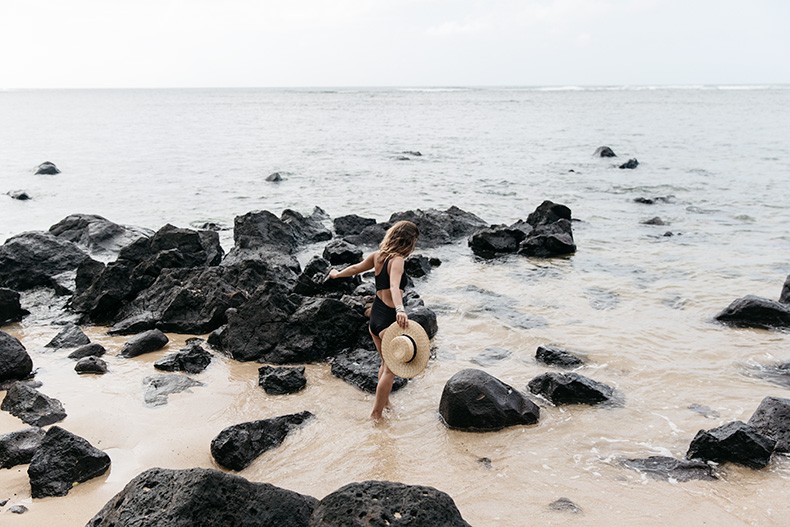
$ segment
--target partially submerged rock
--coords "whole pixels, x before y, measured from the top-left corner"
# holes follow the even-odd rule
[[[406,211],[393,214],[389,220],[390,225],[402,220],[411,221],[417,225],[420,234],[418,243],[420,247],[432,247],[451,243],[455,240],[469,236],[474,232],[486,226],[485,222],[475,215],[454,206],[444,211],[433,209]]]
[[[548,505],[549,510],[556,512],[566,512],[574,514],[578,514],[582,512],[582,509],[576,504],[568,498],[561,497]]]
[[[26,191],[22,190],[16,190],[5,193],[13,199],[21,201],[26,201],[31,199],[31,197]]]
[[[484,258],[493,258],[501,254],[515,253],[519,250],[521,242],[526,238],[526,233],[519,229],[513,229],[500,224],[499,226],[492,226],[478,231],[471,235],[468,240],[468,244],[475,255]]]
[[[361,349],[348,350],[335,356],[332,360],[331,371],[333,375],[358,388],[368,393],[375,393],[378,381],[378,373],[381,362],[379,353],[373,349]],[[409,380],[396,376],[393,383],[392,389],[393,393],[405,386]]]
[[[40,498],[52,496],[65,496],[74,485],[104,474],[110,466],[111,461],[107,454],[91,445],[88,441],[57,426],[53,426],[46,433],[40,447],[35,453],[28,468],[33,498]]]
[[[21,307],[20,298],[20,294],[17,292],[10,289],[0,287],[0,326],[7,323],[20,321],[30,313]]]
[[[116,259],[122,249],[142,238],[147,239],[154,235],[154,231],[145,228],[120,225],[108,220],[102,216],[86,214],[72,214],[50,227],[49,232],[59,238],[75,243],[95,259],[105,261],[110,261]]]
[[[309,524],[314,527],[333,526],[366,527],[390,525],[394,526],[469,527],[468,523],[464,520],[451,497],[435,488],[383,481],[366,481],[347,485],[324,497],[316,508]]]
[[[36,175],[55,175],[61,173],[61,172],[53,162],[46,161],[36,167],[35,172]]]
[[[32,360],[26,349],[18,339],[0,330],[0,382],[11,380],[21,380],[26,378],[31,374],[33,365]]]
[[[781,292],[779,302],[786,304],[790,304],[790,276],[789,274],[784,284]]]
[[[106,349],[100,344],[96,343],[91,343],[86,345],[79,347],[69,354],[68,357],[69,358],[77,360],[82,359],[88,357],[101,357],[106,353]]]
[[[538,363],[566,368],[575,368],[583,365],[584,361],[576,355],[566,350],[550,345],[542,345],[537,348],[535,357]]]
[[[741,327],[768,328],[785,328],[790,327],[790,304],[770,300],[752,295],[748,295],[734,301],[726,308],[714,317],[718,321],[732,326]]]
[[[439,411],[444,423],[451,428],[472,431],[493,431],[520,424],[527,425],[537,423],[539,416],[539,408],[521,393],[482,370],[466,369],[457,373],[447,381],[442,394]]]
[[[570,404],[597,404],[610,401],[614,393],[614,389],[604,384],[573,372],[567,373],[559,373],[551,372],[537,376],[529,382],[528,387],[531,392],[544,397],[555,405]]]
[[[643,224],[647,225],[664,226],[669,225],[669,223],[664,221],[663,219],[657,216],[650,219],[640,222]]]
[[[268,395],[282,395],[295,393],[300,391],[306,387],[305,367],[278,367],[264,366],[258,369],[259,377],[258,383]]]
[[[186,391],[193,387],[200,386],[204,386],[204,383],[192,379],[186,376],[178,374],[164,374],[162,375],[150,376],[143,378],[143,384],[145,387],[144,398],[146,405],[153,407],[167,404],[169,395]]]
[[[58,349],[63,348],[75,348],[89,344],[90,344],[90,338],[82,331],[80,327],[75,324],[66,324],[45,346],[45,347]]]
[[[280,445],[292,429],[314,416],[309,412],[305,411],[300,413],[233,425],[224,429],[211,443],[211,453],[216,462],[225,468],[237,471],[244,469],[261,454]]]
[[[354,264],[362,261],[363,257],[363,251],[358,247],[342,239],[334,239],[327,244],[322,254],[323,258],[327,260],[334,266],[346,264]]]
[[[594,153],[594,157],[608,158],[609,157],[616,157],[616,155],[610,147],[606,146],[601,146],[596,149]]]
[[[683,482],[694,480],[713,480],[718,479],[711,465],[701,461],[679,460],[671,457],[663,456],[651,456],[646,458],[627,459],[622,462],[624,466],[644,473],[653,478],[667,481],[672,480]]]
[[[0,409],[7,411],[27,424],[34,426],[45,426],[63,420],[67,415],[60,401],[45,395],[23,383],[17,382],[9,388],[1,404]]]
[[[710,430],[700,430],[691,442],[686,455],[687,459],[700,459],[704,461],[725,462],[729,461],[755,469],[761,469],[768,465],[776,444],[776,441],[765,436],[752,427],[740,421],[735,421]]]
[[[80,374],[102,374],[107,373],[108,369],[107,364],[104,360],[94,356],[89,356],[79,360],[75,366],[75,371]]]
[[[153,364],[156,369],[167,371],[182,371],[193,374],[199,373],[206,369],[211,361],[212,355],[201,346],[199,341],[193,341],[176,353],[167,355]]]
[[[35,452],[40,446],[46,432],[42,428],[36,427],[31,427],[25,429],[5,434],[0,436],[0,468],[9,468],[23,464],[29,464],[32,459]]]
[[[626,162],[620,165],[619,166],[620,169],[635,169],[639,164],[638,160],[635,158],[631,158]]]
[[[491,366],[505,360],[511,356],[512,352],[508,349],[492,347],[494,348],[487,348],[471,359],[471,362],[483,367]]]
[[[169,339],[162,331],[156,329],[147,331],[136,336],[125,343],[121,350],[120,355],[124,357],[130,358],[162,349],[168,343]]]
[[[765,397],[747,423],[751,427],[758,432],[768,438],[776,441],[775,448],[775,452],[786,453],[790,452],[790,399],[786,398],[770,397]]]
[[[318,503],[317,499],[273,486],[266,483],[254,483],[237,476],[210,469],[197,468],[182,470],[152,468],[135,477],[88,522],[87,527],[153,526],[160,527],[205,527],[228,526],[295,527],[308,527],[311,514]]]
[[[576,252],[576,246],[573,238],[571,222],[565,219],[561,219],[554,223],[544,225],[540,225],[534,228],[520,246],[519,253],[526,256],[545,258],[572,254]]]

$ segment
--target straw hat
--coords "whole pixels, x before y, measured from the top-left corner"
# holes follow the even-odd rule
[[[428,335],[420,324],[410,319],[407,328],[401,328],[396,321],[386,329],[383,335],[381,347],[383,360],[392,372],[399,377],[410,378],[414,377],[425,369],[430,353],[430,341]]]

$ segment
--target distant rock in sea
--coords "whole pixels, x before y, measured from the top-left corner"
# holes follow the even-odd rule
[[[41,174],[46,175],[53,175],[61,173],[54,163],[47,161],[38,166],[35,170],[35,174],[37,175]]]
[[[606,146],[601,146],[596,149],[593,155],[596,157],[607,158],[612,157],[616,157],[616,155],[610,147]]]

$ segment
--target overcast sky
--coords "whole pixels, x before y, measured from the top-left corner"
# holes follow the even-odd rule
[[[0,0],[0,88],[94,87],[311,86],[598,85],[753,84],[790,83],[790,0],[775,0],[221,0]]]

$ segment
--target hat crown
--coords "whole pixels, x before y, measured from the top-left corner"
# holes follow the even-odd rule
[[[407,363],[412,361],[416,354],[416,346],[414,340],[407,335],[400,335],[392,339],[393,350],[392,354],[394,358],[403,363]]]

